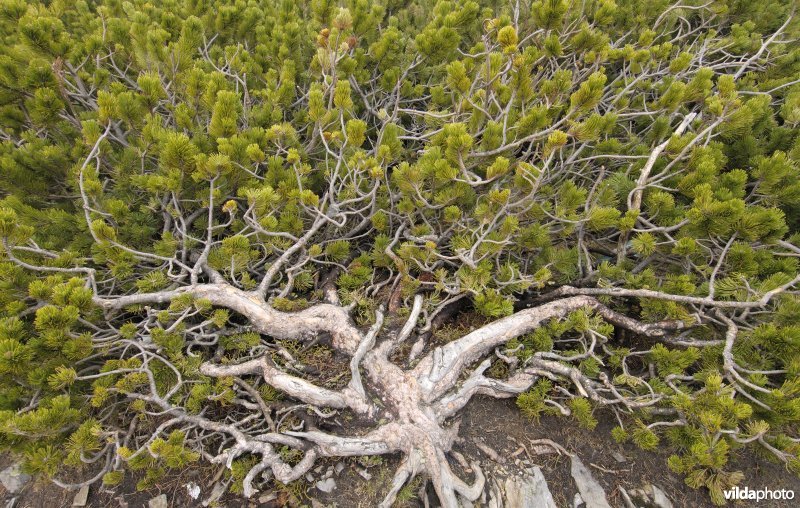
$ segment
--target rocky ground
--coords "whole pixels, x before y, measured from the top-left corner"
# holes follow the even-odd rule
[[[561,418],[543,416],[537,424],[524,419],[511,401],[477,397],[466,409],[461,420],[461,440],[454,448],[454,468],[460,468],[465,478],[470,478],[469,463],[478,459],[487,477],[487,485],[477,505],[498,508],[526,507],[653,508],[712,507],[706,491],[689,489],[680,477],[667,470],[666,459],[671,452],[665,449],[647,453],[630,444],[618,445],[608,434],[615,423],[612,415],[597,411],[600,424],[592,431],[579,428],[574,422]],[[195,506],[254,507],[300,506],[323,507],[373,507],[383,498],[400,457],[340,460],[319,463],[303,481],[258,494],[250,501],[223,492],[228,485],[222,470],[208,466],[195,468],[173,475],[156,489],[138,493],[135,488],[137,478],[128,474],[125,482],[111,490],[98,486],[76,492],[63,490],[47,482],[30,478],[20,472],[9,456],[0,461],[0,479],[3,485],[3,499],[7,508],[71,507],[156,508]],[[800,494],[800,480],[781,467],[747,452],[732,456],[731,467],[743,471],[746,477],[742,485],[750,488],[791,489]],[[431,489],[419,478],[401,493],[397,504],[408,507],[437,506]],[[795,502],[762,501],[758,507],[793,507]]]

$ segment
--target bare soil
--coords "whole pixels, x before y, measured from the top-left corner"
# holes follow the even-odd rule
[[[684,483],[683,477],[667,469],[666,460],[673,453],[666,445],[655,451],[643,451],[631,443],[617,444],[609,433],[617,423],[610,411],[599,410],[594,413],[599,423],[593,431],[579,427],[576,422],[562,417],[542,416],[539,422],[529,422],[517,409],[513,399],[499,400],[481,396],[473,400],[464,412],[460,431],[468,448],[466,456],[475,455],[475,450],[469,448],[476,437],[481,438],[503,457],[507,457],[520,447],[516,443],[545,438],[555,441],[571,452],[578,454],[597,480],[603,485],[610,503],[614,506],[624,506],[618,489],[620,485],[629,491],[653,483],[667,493],[676,508],[714,508],[706,491],[692,489]],[[785,467],[755,456],[750,449],[734,450],[729,467],[733,470],[741,470],[746,476],[740,485],[756,489],[791,489],[800,495],[800,478],[787,471]],[[571,506],[574,495],[577,491],[570,474],[569,458],[555,454],[532,456],[534,463],[541,466],[549,487],[559,506]],[[798,506],[797,500],[782,502],[760,502],[759,507],[789,508]],[[627,459],[621,464],[611,454],[616,450]]]

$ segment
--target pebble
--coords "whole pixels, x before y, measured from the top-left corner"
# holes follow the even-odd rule
[[[341,474],[341,473],[345,468],[345,467],[344,463],[340,461],[336,464],[334,469],[336,474],[337,475]]]
[[[358,470],[359,475],[363,477],[364,479],[368,481],[372,479],[372,475],[365,470]]]
[[[149,500],[148,505],[149,508],[168,508],[167,498],[166,494],[162,494],[158,496]]]
[[[613,453],[612,451],[612,456],[617,462],[622,463],[626,462],[627,460],[620,452],[616,451],[614,451]]]
[[[0,472],[0,481],[9,493],[14,494],[19,492],[31,478],[30,476],[22,472],[20,464],[14,464]]]
[[[312,474],[308,473],[305,478],[310,483],[312,483],[314,480],[314,476]]]
[[[191,482],[185,485],[185,486],[190,497],[195,500],[200,496],[201,490],[199,484],[198,486],[195,482]]]
[[[333,478],[329,478],[322,481],[318,481],[316,484],[316,488],[322,492],[329,493],[333,491],[336,487],[336,483]]]
[[[72,507],[85,507],[88,501],[89,490],[89,486],[85,485],[79,489],[75,496],[73,500]]]

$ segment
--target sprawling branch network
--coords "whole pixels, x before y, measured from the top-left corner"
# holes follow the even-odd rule
[[[429,478],[443,507],[480,498],[486,478],[478,463],[468,479],[447,460],[459,435],[459,413],[475,396],[514,397],[527,416],[553,411],[592,426],[592,408],[602,406],[620,421],[614,436],[651,449],[665,436],[687,451],[670,459],[670,466],[717,497],[740,477],[724,468],[730,446],[758,445],[797,471],[800,440],[791,430],[800,418],[797,220],[787,213],[800,211],[796,132],[797,79],[765,76],[782,59],[790,60],[797,30],[790,12],[767,35],[733,22],[715,3],[676,2],[629,25],[612,1],[590,2],[571,15],[565,1],[544,1],[487,14],[475,2],[445,2],[393,12],[381,5],[315,12],[285,3],[258,28],[240,33],[209,15],[170,21],[143,4],[97,8],[92,26],[80,27],[38,11],[9,11],[20,24],[21,46],[2,63],[33,54],[46,83],[17,101],[22,117],[2,126],[3,157],[20,161],[26,151],[75,142],[61,162],[73,168],[43,193],[58,192],[58,210],[34,196],[4,200],[0,223],[9,294],[0,331],[0,370],[17,384],[18,407],[3,407],[2,438],[25,449],[30,464],[66,486],[53,463],[81,469],[86,481],[118,482],[126,467],[147,470],[144,486],[165,469],[204,459],[234,471],[230,480],[248,497],[272,480],[286,484],[301,478],[324,457],[400,454],[403,458],[382,504],[388,507],[415,475]],[[36,227],[36,209],[52,218],[74,211],[60,236]],[[478,316],[472,327],[458,326],[456,315]],[[129,22],[132,46],[122,45],[124,24]],[[148,23],[174,23],[178,28],[150,30]],[[64,451],[50,445],[70,435]],[[36,37],[47,26],[53,41]]]

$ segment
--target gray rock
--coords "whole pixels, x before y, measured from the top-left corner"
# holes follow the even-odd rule
[[[337,462],[334,469],[336,474],[337,475],[341,474],[341,473],[345,468],[344,462],[340,461],[341,462]]]
[[[14,464],[0,472],[0,481],[9,493],[14,494],[19,492],[31,478],[30,476],[22,472],[20,464]]]
[[[149,508],[169,508],[168,505],[167,498],[166,494],[162,494],[158,496],[149,500],[148,505]]]
[[[617,462],[621,463],[625,463],[627,460],[624,455],[617,451],[613,451],[615,452],[612,452],[612,456]]]
[[[361,477],[368,481],[372,479],[372,475],[365,470],[363,470],[359,469],[358,472]]]
[[[571,474],[578,488],[581,497],[587,508],[611,508],[608,502],[604,491],[602,487],[583,464],[577,455],[573,455],[571,461]]]
[[[318,481],[316,484],[316,488],[322,492],[329,493],[333,491],[336,487],[336,483],[333,478],[329,478],[322,481]]]
[[[673,508],[673,505],[670,500],[667,496],[665,492],[656,486],[652,484],[648,486],[650,491],[653,502],[656,508]]]
[[[539,467],[534,467],[527,470],[526,474],[522,477],[508,478],[504,486],[505,496],[504,505],[509,507],[522,508],[558,508],[550,492],[545,479]]]
[[[73,500],[72,507],[85,507],[88,501],[89,490],[89,486],[85,485],[79,489],[75,496]]]
[[[528,470],[531,479],[527,482],[526,487],[528,494],[531,498],[536,500],[536,506],[547,508],[553,507],[554,508],[557,506],[550,492],[546,481],[540,468],[537,466]]]

